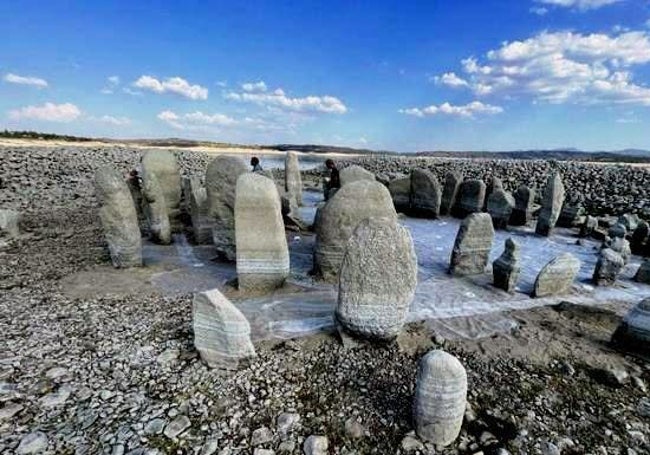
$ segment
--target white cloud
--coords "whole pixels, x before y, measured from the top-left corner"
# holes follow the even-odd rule
[[[536,7],[534,6],[529,9],[530,12],[536,14],[540,16],[543,16],[547,14],[548,13],[548,9],[544,7]]]
[[[120,84],[120,80],[119,76],[111,76],[107,78],[107,80],[105,86],[101,89],[101,93],[106,94],[110,94],[114,93],[114,91]]]
[[[15,110],[9,111],[9,117],[14,120],[28,120],[26,119],[58,122],[70,122],[80,117],[81,113],[80,109],[76,105],[69,103],[59,104],[55,104],[48,102],[41,106],[28,106]]]
[[[504,42],[500,48],[488,52],[482,62],[474,56],[461,61],[467,86],[479,97],[502,95],[509,98],[519,96],[531,96],[534,100],[555,103],[597,104],[601,103],[650,105],[650,88],[634,81],[633,66],[650,63],[650,36],[647,32],[631,31],[616,35],[598,34],[585,35],[571,32],[544,32],[523,41]]]
[[[606,6],[621,2],[626,0],[535,0],[539,3],[554,6],[570,8],[576,9],[582,11],[597,9]]]
[[[464,105],[460,105],[456,106],[446,102],[438,106],[432,105],[422,108],[411,108],[398,110],[400,113],[420,117],[439,115],[456,116],[460,117],[471,118],[477,115],[491,115],[498,114],[503,112],[503,108],[483,103],[479,101],[474,101]]]
[[[441,84],[456,88],[459,87],[468,86],[468,82],[458,76],[453,72],[449,72],[439,76],[435,76],[433,81],[437,84]]]
[[[200,111],[179,115],[174,112],[169,110],[161,111],[157,116],[158,119],[179,130],[205,129],[207,127],[220,127],[233,126],[238,123],[235,119],[224,114],[217,113],[213,114],[206,114]]]
[[[247,83],[242,85],[242,92],[231,92],[223,94],[226,99],[257,104],[262,106],[273,107],[288,111],[301,112],[317,112],[324,113],[343,114],[347,112],[347,108],[341,100],[332,96],[311,96],[291,98],[280,88],[268,93],[265,82],[258,82],[256,83]]]
[[[48,87],[47,81],[41,78],[28,76],[22,76],[10,73],[4,75],[3,79],[5,82],[22,85],[27,85],[39,88],[43,88]]]
[[[132,86],[142,89],[161,94],[164,93],[172,93],[194,100],[206,100],[208,97],[208,89],[199,85],[192,85],[184,79],[179,77],[172,77],[163,81],[147,75],[142,75],[139,79],[134,82]]]

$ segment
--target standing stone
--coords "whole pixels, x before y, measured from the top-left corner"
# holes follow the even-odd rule
[[[388,190],[381,183],[363,180],[344,185],[321,209],[315,228],[316,234],[316,242],[314,256],[314,266],[316,274],[327,281],[332,281],[337,278],[348,241],[359,223],[363,220],[372,217],[385,217],[396,220],[397,216]]]
[[[510,220],[510,224],[514,226],[523,226],[529,223],[532,219],[533,208],[535,196],[535,190],[528,187],[522,184],[517,189],[514,194],[515,206],[514,206]]]
[[[561,294],[567,292],[570,288],[580,268],[580,261],[569,253],[563,253],[546,264],[541,270],[536,279],[532,296],[535,297],[542,297]]]
[[[144,212],[148,222],[149,232],[153,241],[163,244],[167,244],[171,243],[171,230],[170,219],[167,210],[168,207],[165,200],[164,194],[155,173],[144,170],[142,175],[143,183],[142,193],[143,195]]]
[[[633,232],[631,239],[631,250],[633,254],[641,255],[645,253],[649,235],[650,233],[650,227],[646,221],[640,220],[637,225]]]
[[[13,210],[5,209],[0,209],[0,236],[5,236],[14,238],[18,237],[20,233],[19,226],[20,216],[19,212]]]
[[[490,194],[487,201],[487,210],[491,217],[494,227],[498,229],[506,229],[510,219],[512,211],[515,205],[515,200],[511,194],[502,189],[497,189]]]
[[[392,180],[389,184],[388,187],[395,209],[396,210],[403,213],[410,211],[410,196],[411,182],[409,177]]]
[[[351,165],[340,170],[340,177],[341,187],[345,186],[346,184],[362,180],[372,181],[372,182],[376,181],[375,175],[371,172],[358,165]]]
[[[240,175],[247,172],[247,167],[244,161],[237,157],[220,155],[210,162],[207,168],[205,182],[208,204],[208,216],[212,225],[213,242],[219,255],[230,261],[234,261],[236,257],[234,209],[235,201],[236,183]]]
[[[410,181],[411,185],[410,192],[410,206],[411,210],[415,215],[419,216],[435,218],[439,216],[442,194],[442,190],[437,179],[429,170],[423,169],[414,169],[411,173]]]
[[[617,223],[615,224],[609,228],[608,232],[608,236],[611,238],[625,238],[627,234],[628,230],[627,229],[623,224]]]
[[[139,175],[134,179],[127,179],[126,183],[134,202],[134,207],[135,207],[141,234],[146,234],[148,221],[147,220],[144,211],[144,201],[142,193],[142,181]]]
[[[487,211],[487,205],[489,197],[492,194],[496,191],[503,190],[503,185],[502,180],[497,177],[493,176],[487,180],[486,189],[484,201],[483,211]]]
[[[614,284],[618,276],[624,267],[625,266],[625,262],[620,254],[609,248],[605,248],[600,253],[593,275],[593,284],[606,286]]]
[[[488,213],[474,213],[467,216],[462,222],[457,234],[451,257],[449,272],[459,276],[480,274],[484,273],[489,257],[494,237],[494,231],[491,219]]]
[[[338,305],[336,311],[337,320],[349,331],[363,337],[385,339],[389,339],[398,335],[406,318],[409,306],[413,298],[417,281],[417,261],[412,240],[409,231],[398,224],[394,218],[370,218],[360,222],[348,242],[339,277]]]
[[[484,204],[486,190],[486,186],[484,182],[480,180],[466,180],[461,185],[458,203],[458,207],[455,214],[460,217],[464,217],[472,213],[482,212]]]
[[[144,173],[154,173],[162,190],[167,208],[167,211],[173,231],[178,232],[182,229],[182,225],[180,217],[181,187],[181,177],[178,164],[175,156],[172,152],[161,150],[149,150],[143,156],[141,162],[142,169]]]
[[[585,214],[584,199],[580,193],[571,200],[565,200],[556,224],[559,227],[572,228],[577,226],[583,218]]]
[[[198,176],[192,176],[187,179],[187,186],[186,197],[188,201],[188,210],[191,220],[194,238],[196,244],[209,244],[213,242],[212,233],[212,228],[208,212],[208,206],[207,193]]]
[[[287,196],[291,201],[293,206],[301,206],[303,202],[302,195],[303,188],[300,169],[298,153],[292,151],[288,151],[285,156],[285,191]]]
[[[639,267],[635,275],[634,280],[641,283],[650,284],[650,260],[646,259],[642,263]]]
[[[626,345],[635,350],[650,354],[650,298],[646,298],[633,307],[624,318],[612,337],[612,342]]]
[[[445,176],[445,181],[441,200],[440,213],[442,215],[446,215],[451,213],[452,209],[456,204],[459,190],[463,180],[462,175],[456,172],[448,172]]]
[[[502,255],[493,262],[493,272],[494,286],[502,289],[508,292],[513,292],[515,288],[521,270],[520,263],[520,247],[509,237],[505,242],[505,249]]]
[[[261,175],[251,173],[241,174],[237,182],[235,209],[236,251],[238,281],[240,290],[254,291],[271,290],[278,288],[283,284],[289,274],[289,255],[282,217],[282,210],[280,198],[274,182]]]
[[[609,248],[620,254],[626,264],[629,260],[631,255],[631,249],[629,241],[624,238],[620,237],[609,238],[608,236],[603,244],[603,248]]]
[[[450,444],[459,436],[466,407],[467,391],[467,374],[464,367],[457,358],[441,350],[432,350],[420,360],[416,382],[414,405],[414,419],[418,437],[439,446],[446,446]]]
[[[584,237],[591,236],[598,227],[598,218],[588,215],[587,215],[583,225],[581,227],[579,236]]]
[[[241,361],[256,355],[250,336],[251,329],[247,320],[237,308],[216,289],[195,294],[193,301],[193,321],[194,343],[203,361],[213,368],[236,369]]]
[[[536,234],[544,236],[549,236],[554,228],[560,214],[564,200],[565,194],[564,184],[558,171],[548,177],[547,182],[542,201],[542,208],[540,212],[536,227]]]
[[[102,167],[95,172],[95,186],[100,207],[99,214],[103,229],[110,253],[113,265],[118,268],[142,266],[142,246],[137,216],[132,197],[125,182],[117,171],[110,167]]]
[[[638,215],[629,213],[619,216],[617,222],[625,227],[628,232],[633,232],[637,228],[640,221]]]

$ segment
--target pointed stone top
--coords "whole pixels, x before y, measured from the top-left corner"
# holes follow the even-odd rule
[[[518,252],[520,247],[519,246],[511,237],[510,237],[506,239],[505,244],[505,251],[512,255]]]

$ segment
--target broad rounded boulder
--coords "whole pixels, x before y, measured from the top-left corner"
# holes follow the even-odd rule
[[[614,284],[618,276],[625,266],[625,262],[622,256],[617,252],[609,248],[605,248],[600,253],[600,255],[595,267],[593,275],[593,282],[597,285],[610,285]]]
[[[388,339],[397,336],[405,321],[409,306],[413,298],[417,281],[417,261],[412,240],[409,231],[398,224],[394,218],[370,218],[360,222],[348,242],[339,277],[339,290],[336,317],[346,330],[362,337]]]
[[[542,297],[566,293],[570,288],[580,268],[580,261],[569,253],[563,253],[546,264],[539,273],[534,284],[533,297]]]
[[[173,232],[181,230],[180,212],[181,193],[181,176],[176,158],[172,152],[163,150],[149,150],[143,156],[141,162],[143,172],[156,174],[155,175],[163,193]]]
[[[452,252],[450,263],[449,272],[457,276],[482,274],[484,272],[487,265],[494,237],[494,231],[491,219],[488,213],[474,213],[467,216],[462,222],[458,231]]]
[[[371,172],[358,165],[351,165],[340,170],[340,181],[342,187],[350,183],[363,180],[370,181],[374,182],[376,179],[375,175]]]

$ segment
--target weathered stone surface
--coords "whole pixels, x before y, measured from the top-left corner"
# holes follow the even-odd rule
[[[316,274],[326,280],[330,281],[337,278],[347,243],[359,222],[370,217],[386,217],[396,220],[397,216],[388,190],[381,183],[362,180],[344,186],[334,195],[320,211],[315,229],[317,235],[314,256],[314,265]]]
[[[302,205],[302,194],[303,188],[298,153],[290,151],[288,151],[285,156],[285,191],[287,196],[296,207]]]
[[[281,286],[289,275],[289,254],[282,217],[282,209],[279,194],[273,181],[261,175],[251,173],[241,174],[237,182],[236,191],[235,213],[237,273],[238,277],[239,289],[251,291],[271,290]]]
[[[610,238],[608,237],[603,244],[603,248],[609,248],[620,254],[626,265],[629,260],[631,256],[631,249],[629,241],[622,237],[616,237]]]
[[[435,218],[439,215],[442,195],[442,190],[436,177],[429,170],[423,169],[414,169],[411,173],[410,179],[411,183],[410,196],[410,209],[414,215]]]
[[[581,227],[580,232],[580,237],[586,237],[592,235],[594,231],[598,228],[598,218],[588,215],[587,214],[585,221]]]
[[[569,253],[563,253],[552,260],[542,268],[536,279],[532,296],[535,297],[541,297],[561,294],[567,292],[570,288],[580,268],[580,261]]]
[[[494,176],[490,176],[490,177],[483,180],[488,183],[486,183],[486,189],[483,208],[483,212],[487,210],[488,197],[496,191],[504,189],[502,181],[498,177]]]
[[[510,224],[514,226],[522,226],[528,224],[532,219],[532,215],[535,197],[535,190],[528,187],[522,184],[518,187],[513,196],[515,201],[515,205],[512,212],[510,220]]]
[[[340,179],[342,187],[350,183],[362,180],[372,181],[376,181],[375,175],[371,172],[358,165],[351,165],[340,170]]]
[[[502,255],[493,262],[493,272],[494,286],[502,289],[508,292],[513,292],[515,288],[521,270],[520,263],[520,247],[509,237],[505,242],[505,249]]]
[[[5,209],[0,209],[0,236],[5,236],[14,238],[19,236],[20,232],[19,227],[20,216],[19,212],[13,210]]]
[[[441,350],[433,350],[426,354],[420,361],[417,375],[414,404],[414,417],[417,435],[422,439],[438,446],[448,446],[459,436],[466,407],[467,391],[467,374],[464,367],[457,358]]]
[[[617,223],[615,224],[609,228],[608,232],[608,236],[611,238],[624,238],[627,234],[627,229],[623,224]]]
[[[16,450],[16,454],[23,455],[43,453],[47,449],[48,443],[48,439],[46,434],[40,431],[35,431],[24,436],[21,440]]]
[[[250,326],[247,320],[237,308],[216,289],[195,294],[193,302],[193,321],[194,343],[203,361],[213,368],[230,369],[237,369],[241,361],[256,355],[250,336]]]
[[[234,210],[235,202],[236,183],[240,175],[247,172],[247,167],[244,161],[237,157],[220,155],[210,162],[207,168],[205,182],[208,205],[208,216],[212,226],[213,242],[219,255],[227,260],[234,261],[236,257]]]
[[[627,232],[633,232],[637,228],[640,221],[638,215],[629,213],[627,213],[620,216],[617,221],[621,224],[626,227]]]
[[[132,197],[125,182],[119,172],[110,167],[102,167],[95,173],[95,185],[97,196],[100,206],[99,214],[112,262],[115,267],[122,268],[138,266],[142,266],[142,246],[137,216]]]
[[[646,259],[642,263],[639,267],[635,275],[634,280],[641,283],[650,284],[650,260]]]
[[[305,440],[303,447],[303,451],[305,455],[328,455],[329,440],[326,436],[312,435]]]
[[[625,266],[625,262],[620,254],[610,248],[601,249],[600,255],[595,267],[593,275],[593,282],[597,285],[603,285],[605,286],[614,284],[619,274]]]
[[[168,208],[163,191],[159,183],[155,173],[143,170],[142,176],[143,186],[142,191],[145,216],[147,220],[150,235],[153,241],[163,244],[167,244],[171,243],[171,230],[170,219],[168,213]]]
[[[645,253],[647,247],[648,239],[650,232],[650,227],[646,221],[640,220],[637,225],[633,232],[630,243],[631,249],[634,254],[641,255]]]
[[[626,345],[633,350],[650,353],[650,298],[646,298],[640,302],[630,310],[612,336],[612,342]]]
[[[454,212],[460,217],[464,217],[472,213],[482,212],[484,205],[486,190],[486,186],[484,182],[480,180],[465,180],[460,187],[458,199],[457,210]]]
[[[487,264],[494,237],[494,231],[491,219],[488,213],[474,213],[467,216],[462,222],[458,231],[452,252],[449,271],[455,275],[470,275],[483,273]]]
[[[143,173],[153,173],[156,177],[163,193],[171,225],[174,232],[181,230],[182,226],[180,218],[181,186],[181,177],[178,164],[175,155],[171,152],[163,150],[149,150],[143,156],[141,162]]]
[[[411,185],[410,176],[398,179],[392,180],[389,184],[388,188],[395,208],[398,212],[407,212],[410,208],[410,193]]]
[[[208,207],[207,192],[205,188],[201,183],[200,177],[196,176],[187,177],[186,195],[188,206],[188,210],[191,220],[194,239],[197,244],[209,244],[213,242],[212,231],[212,227],[210,219],[208,215]]]
[[[498,229],[502,229],[506,228],[510,219],[512,211],[515,205],[514,197],[509,193],[502,189],[496,189],[489,195],[487,202],[487,210],[491,217],[494,227]]]
[[[405,320],[409,306],[413,298],[417,281],[417,260],[409,231],[398,224],[394,218],[370,218],[360,222],[348,242],[339,277],[339,290],[336,317],[346,330],[363,337],[389,339],[397,336]]]
[[[559,227],[572,228],[578,226],[580,221],[585,214],[585,209],[583,205],[583,197],[577,197],[570,201],[565,201],[556,224]]]
[[[546,236],[550,235],[559,217],[564,201],[565,191],[561,176],[558,171],[548,177],[548,178],[542,201],[542,206],[536,226],[536,234]]]
[[[459,173],[455,172],[448,172],[445,176],[445,180],[441,199],[440,212],[441,215],[446,215],[451,213],[452,209],[456,204],[459,190],[463,180],[463,176]]]

